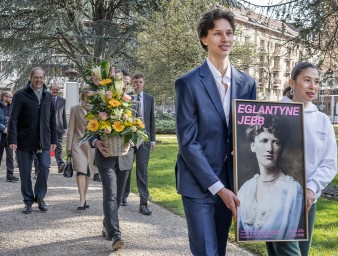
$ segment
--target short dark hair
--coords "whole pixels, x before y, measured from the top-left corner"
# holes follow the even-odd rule
[[[127,68],[123,68],[122,70],[121,68],[121,72],[123,76],[130,76],[129,72]]]
[[[139,72],[137,72],[133,74],[132,79],[132,80],[137,79],[143,78],[144,80],[144,76],[143,73]]]
[[[267,131],[274,135],[277,138],[281,144],[282,148],[285,146],[288,138],[288,130],[289,132],[288,125],[289,127],[287,120],[283,119],[282,118],[278,116],[268,115],[260,115],[258,116],[264,117],[264,123],[261,125],[254,125],[250,126],[246,129],[246,133],[249,143],[255,142],[254,141],[256,136],[265,131]]]
[[[207,46],[206,46],[202,43],[201,38],[203,38],[207,36],[208,35],[208,31],[213,29],[215,26],[215,20],[222,19],[226,19],[230,24],[233,30],[234,33],[235,31],[235,18],[233,13],[229,11],[227,11],[220,9],[215,9],[205,13],[201,19],[197,27],[197,30],[200,41],[200,43],[203,49],[207,51]]]

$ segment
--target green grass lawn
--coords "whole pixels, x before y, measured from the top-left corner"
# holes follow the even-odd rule
[[[174,168],[178,149],[176,137],[171,135],[157,135],[158,142],[155,149],[151,154],[149,164],[149,184],[150,200],[155,203],[160,205],[181,216],[184,216],[184,214],[180,196],[176,193],[175,176]],[[317,213],[312,245],[309,256],[338,256],[338,201],[330,200],[324,198],[320,198],[317,204]],[[239,245],[259,255],[267,255],[264,242],[251,242],[249,243],[240,243]],[[135,172],[133,168],[132,174],[131,187],[132,191],[137,193],[137,189],[135,179]],[[232,226],[230,235],[230,239],[234,241],[234,231]],[[338,185],[338,174],[332,184]]]

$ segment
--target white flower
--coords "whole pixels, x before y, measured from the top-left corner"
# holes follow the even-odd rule
[[[115,83],[115,88],[116,92],[117,92],[121,95],[122,95],[123,89],[123,81],[121,80],[117,81]]]
[[[115,109],[114,112],[115,117],[119,119],[119,117],[120,119],[123,113],[123,109],[118,110],[120,109]]]
[[[101,98],[101,99],[104,103],[106,99],[106,93],[105,89],[100,89],[102,90],[98,90],[98,93]]]
[[[99,80],[102,80],[101,70],[101,66],[95,66],[97,67],[93,67],[91,70],[94,74]]]

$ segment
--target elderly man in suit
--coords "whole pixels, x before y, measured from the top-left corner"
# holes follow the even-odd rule
[[[235,26],[233,13],[217,9],[205,13],[200,22],[197,29],[201,45],[207,51],[208,56],[205,62],[194,70],[177,79],[175,86],[176,92],[176,126],[179,145],[179,150],[176,167],[177,192],[182,195],[182,200],[188,226],[188,232],[190,248],[193,255],[225,255],[228,233],[231,223],[231,214],[236,220],[236,207],[240,203],[233,191],[233,158],[231,154],[233,149],[232,140],[232,126],[231,103],[233,99],[256,99],[256,85],[254,79],[242,72],[236,69],[230,64],[229,55],[233,47]]]
[[[139,212],[144,215],[151,215],[152,213],[147,204],[148,199],[149,195],[148,186],[148,164],[150,153],[150,151],[154,149],[156,143],[155,132],[154,97],[143,91],[145,82],[143,73],[135,73],[132,77],[132,83],[134,91],[134,100],[138,101],[137,108],[137,113],[142,119],[145,125],[146,130],[149,138],[149,142],[144,142],[135,149],[136,163],[136,177],[137,185],[140,197],[140,201]],[[126,186],[126,190],[121,204],[123,206],[127,206],[127,201],[126,200],[130,190],[130,175],[129,175]]]
[[[55,107],[56,115],[56,121],[58,137],[57,146],[55,152],[55,157],[58,167],[58,172],[61,173],[63,172],[66,166],[65,162],[63,161],[62,146],[63,135],[66,134],[67,130],[67,124],[66,113],[65,108],[66,100],[60,96],[59,95],[59,85],[53,82],[50,86],[50,91],[52,95],[53,101]]]

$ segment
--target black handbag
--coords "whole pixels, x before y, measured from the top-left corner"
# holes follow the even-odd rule
[[[74,170],[73,172],[72,158],[71,155],[68,155],[67,158],[67,164],[65,169],[63,173],[63,176],[67,178],[71,178],[73,175]]]

